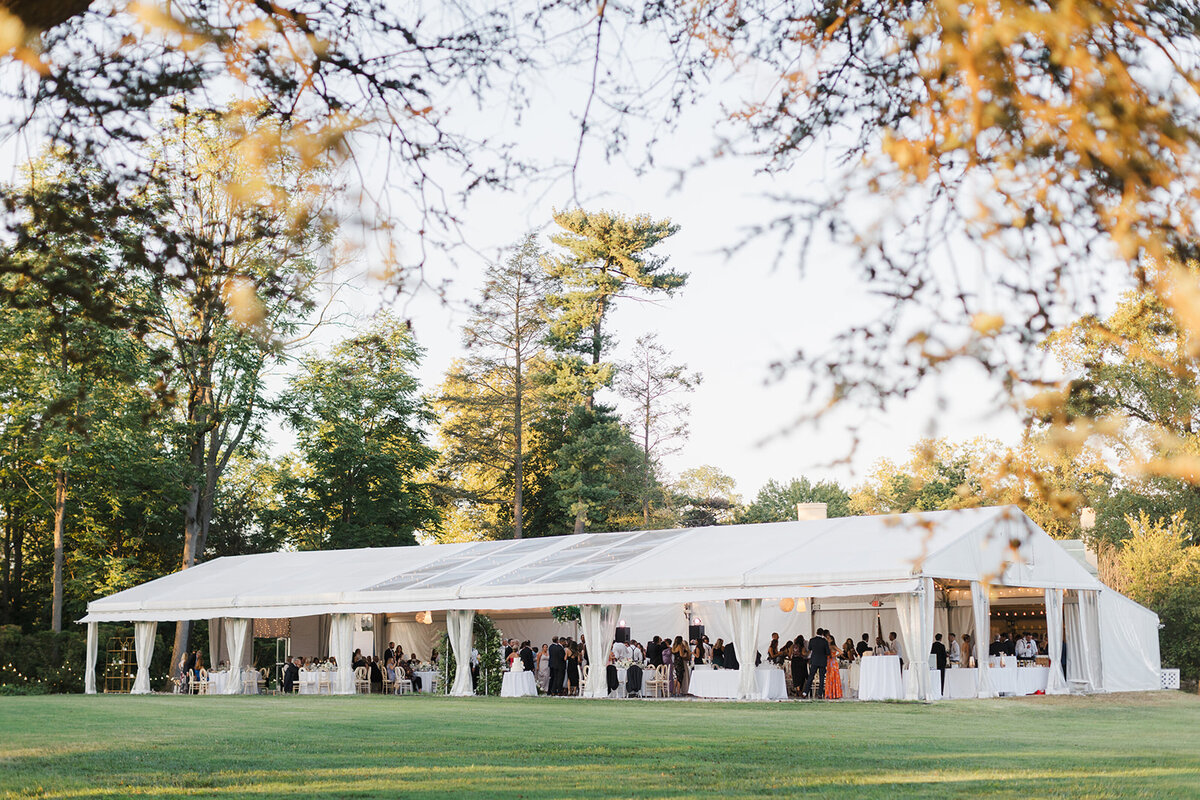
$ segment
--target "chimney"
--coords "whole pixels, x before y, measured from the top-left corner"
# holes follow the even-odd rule
[[[823,502],[812,502],[808,503],[797,503],[796,507],[797,513],[797,520],[802,521],[823,519],[827,519],[827,504]]]
[[[1096,513],[1094,508],[1088,507],[1083,507],[1080,512],[1080,525],[1082,530],[1087,531],[1094,529],[1096,520]]]

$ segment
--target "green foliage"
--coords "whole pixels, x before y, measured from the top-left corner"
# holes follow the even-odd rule
[[[57,633],[42,631],[24,634],[17,625],[0,625],[0,683],[42,693],[83,692],[86,634],[77,629]]]
[[[1181,512],[1169,518],[1154,520],[1143,511],[1137,517],[1129,516],[1124,519],[1131,534],[1122,544],[1118,556],[1120,591],[1158,613],[1163,627],[1160,633],[1161,658],[1164,666],[1179,668],[1187,679],[1200,678],[1200,546],[1189,545],[1189,525]]]
[[[614,298],[661,293],[669,295],[686,284],[687,274],[668,270],[666,257],[649,251],[679,230],[670,220],[654,220],[648,214],[628,217],[606,211],[596,212],[575,210],[554,213],[554,220],[561,229],[550,240],[564,252],[546,263],[550,277],[562,282],[563,291],[550,299],[556,313],[551,329],[556,349],[582,356],[592,369],[598,368],[612,337],[604,331],[604,323]],[[592,380],[600,380],[600,375],[592,375]]]
[[[797,503],[823,502],[827,504],[827,516],[832,517],[850,516],[850,494],[834,481],[811,481],[805,476],[783,483],[771,479],[760,489],[754,501],[744,508],[737,516],[738,523],[754,523],[796,520],[796,507]]]
[[[556,606],[551,609],[552,617],[558,622],[564,624],[568,624],[581,621],[581,611],[579,606],[571,605],[566,606]]]
[[[428,482],[421,475],[433,465],[437,453],[425,443],[425,428],[435,419],[427,401],[420,396],[415,371],[423,352],[404,324],[386,314],[376,319],[370,329],[337,345],[329,358],[306,358],[282,402],[287,411],[288,424],[296,431],[302,463],[280,482],[287,514],[293,519],[289,540],[302,550],[415,544],[414,531],[436,526],[438,515]]]
[[[590,530],[611,530],[627,527],[636,517],[639,506],[641,453],[611,407],[596,403],[592,408],[580,405],[574,408],[566,418],[562,445],[555,452],[556,467],[553,476],[558,502],[569,511],[570,518],[580,520]]]

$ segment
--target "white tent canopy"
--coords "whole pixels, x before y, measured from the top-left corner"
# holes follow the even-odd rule
[[[1016,507],[995,507],[926,513],[688,529],[574,535],[533,539],[334,551],[286,552],[220,558],[89,603],[84,622],[135,621],[400,613],[426,610],[455,611],[528,609],[570,604],[629,606],[791,597],[832,598],[867,596],[920,597],[912,612],[912,646],[928,652],[934,614],[930,580],[1113,594]],[[1121,682],[1149,688],[1149,671],[1158,667],[1156,616],[1121,597],[1121,603],[1101,603],[1101,645],[1106,648],[1136,648],[1139,655],[1121,668]]]

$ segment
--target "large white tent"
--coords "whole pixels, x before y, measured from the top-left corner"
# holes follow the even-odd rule
[[[257,618],[322,618],[321,633],[342,669],[335,690],[353,692],[349,663],[357,615],[403,615],[432,610],[441,613],[460,667],[452,693],[471,693],[465,658],[476,609],[509,616],[519,628],[520,612],[560,605],[581,605],[585,638],[607,653],[619,617],[645,621],[647,637],[684,622],[683,607],[722,630],[742,654],[760,650],[770,632],[811,634],[814,603],[845,607],[886,600],[907,653],[928,653],[934,637],[955,611],[938,608],[935,588],[957,587],[972,600],[970,618],[978,632],[989,632],[989,590],[1001,586],[1042,590],[1051,638],[1052,674],[1047,691],[1066,692],[1068,677],[1093,691],[1159,688],[1158,617],[1103,585],[1016,507],[997,507],[925,513],[673,530],[642,531],[408,547],[309,552],[283,552],[220,558],[97,600],[88,605],[89,666],[96,664],[96,622],[134,622],[139,669],[134,691],[149,692],[149,662],[157,622],[219,618],[233,669],[244,662],[251,621]],[[739,697],[755,695],[754,658],[743,657]],[[911,670],[909,697],[930,698],[927,670]],[[592,670],[584,694],[604,696],[602,670]],[[797,598],[800,612],[787,615],[775,610],[779,598]],[[980,697],[993,695],[983,663],[977,680]],[[1064,675],[1054,646],[1062,647],[1064,630],[1069,674]],[[94,691],[94,669],[88,669],[88,691]]]

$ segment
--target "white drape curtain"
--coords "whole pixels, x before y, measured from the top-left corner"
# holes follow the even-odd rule
[[[331,688],[331,694],[349,695],[355,692],[354,677],[351,661],[353,650],[354,614],[332,614],[329,631],[329,655],[336,659],[338,667]]]
[[[934,590],[932,578],[923,578],[917,593],[905,595],[897,595],[895,599],[904,651],[906,655],[905,688],[906,698],[926,701],[930,699],[930,678],[927,655],[932,647],[934,620]]]
[[[96,669],[98,650],[98,622],[88,622],[87,627],[85,675],[85,694],[97,694],[96,673]]]
[[[1082,629],[1080,618],[1080,607],[1076,596],[1072,602],[1070,597],[1064,605],[1065,639],[1067,654],[1065,676],[1068,681],[1081,681],[1089,692],[1092,689],[1083,650]]]
[[[585,604],[580,607],[582,627],[588,654],[589,669],[586,684],[583,690],[583,697],[603,698],[608,696],[606,665],[615,635],[615,630],[621,611],[621,605]]]
[[[1102,670],[1099,621],[1099,593],[1095,590],[1080,590],[1078,593],[1081,636],[1082,663],[1092,691],[1104,691],[1105,687]]]
[[[1063,614],[1063,592],[1059,588],[1044,589],[1047,630],[1047,644],[1050,667],[1046,691],[1047,695],[1067,694],[1069,690],[1062,662],[1064,621]]]
[[[446,615],[446,623],[449,642],[455,659],[456,669],[453,685],[450,692],[451,696],[469,696],[474,694],[471,681],[470,658],[473,641],[473,625],[475,612],[472,608],[462,610],[447,610]]]
[[[726,611],[729,617],[737,656],[739,663],[739,682],[737,699],[742,700],[758,699],[759,693],[755,666],[762,599],[757,599],[726,600]]]
[[[987,585],[977,581],[971,581],[971,588],[975,633],[973,637],[974,654],[976,659],[976,685],[978,697],[983,698],[995,697],[996,693],[990,679],[987,654],[990,641],[990,603]],[[963,661],[967,660],[968,654],[963,652]]]
[[[130,694],[151,694],[150,677],[150,665],[153,654],[154,641],[158,623],[138,621],[134,623],[135,645],[135,652],[137,663],[137,669],[135,681]]]
[[[242,680],[244,668],[248,654],[246,644],[248,637],[252,636],[252,620],[244,618],[224,618],[222,627],[224,628],[226,649],[229,657],[229,673],[224,690],[225,694],[239,694],[243,693]]]
[[[216,669],[220,662],[221,648],[221,643],[225,637],[224,630],[222,624],[222,618],[209,618],[209,653],[208,666],[210,670]]]

